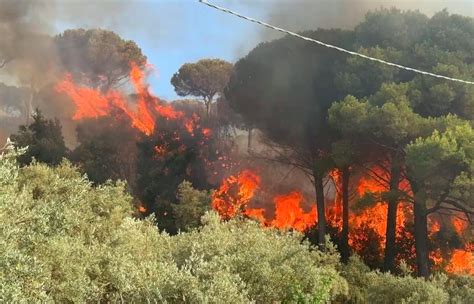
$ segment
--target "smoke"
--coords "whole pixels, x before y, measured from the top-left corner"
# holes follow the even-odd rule
[[[20,84],[28,84],[28,86],[39,85],[51,74],[44,72],[55,66],[52,62],[55,58],[54,53],[54,49],[51,42],[51,37],[47,34],[51,29],[50,21],[52,16],[52,8],[51,3],[44,1],[24,1],[0,0],[0,35],[2,38],[0,41],[0,63],[3,67],[3,76],[10,82],[16,82]]]
[[[75,125],[71,121],[71,103],[52,92],[53,84],[63,77],[65,72],[54,39],[55,35],[67,28],[76,28],[80,26],[91,28],[124,28],[133,23],[131,19],[124,23],[126,17],[141,21],[133,9],[137,1],[96,1],[28,0],[0,0],[0,83],[8,84],[10,89],[24,92],[26,87],[29,94],[23,94],[22,98],[6,99],[4,90],[0,87],[0,105],[4,108],[9,106],[22,113],[23,117],[9,117],[0,119],[0,131],[0,143],[5,140],[6,134],[14,132],[19,123],[28,123],[30,115],[35,107],[39,106],[47,116],[59,118],[62,122],[66,140],[72,146],[75,140]],[[137,5],[142,10],[144,5]],[[75,56],[72,51],[70,56]]]
[[[55,79],[62,70],[57,50],[53,42],[54,35],[68,27],[76,28],[80,26],[87,28],[99,27],[106,28],[124,28],[125,23],[128,27],[131,22],[123,22],[128,18],[142,21],[134,12],[137,7],[143,9],[143,5],[134,6],[138,1],[72,1],[50,0],[0,0],[0,34],[2,38],[0,42],[0,68],[2,65],[0,81],[13,84],[39,88]]]
[[[132,39],[149,48],[166,41],[167,48],[181,51],[196,43],[210,43],[216,39],[200,26],[200,16],[192,16],[183,9],[183,3],[168,1],[159,2],[139,0],[107,0],[101,1],[83,0],[0,0],[0,82],[12,85],[26,87],[35,91],[39,91],[49,84],[57,82],[64,72],[52,37],[67,28],[101,28],[113,30],[126,39]],[[273,24],[296,31],[330,27],[350,28],[362,20],[366,12],[377,8],[395,6],[402,9],[417,9],[429,15],[446,7],[451,12],[470,16],[474,16],[474,1],[470,0],[398,0],[264,0],[259,1],[215,0],[217,4],[231,8],[240,7],[244,12]],[[252,27],[255,33],[248,33],[248,39],[235,47],[236,59],[241,57],[254,47],[258,42],[278,38],[281,34],[264,28]],[[46,100],[47,104],[40,107],[54,109],[54,115],[67,117],[64,103]],[[197,33],[191,40],[179,34],[183,31]],[[17,102],[19,108],[26,107],[29,102],[22,100]],[[226,20],[234,17],[222,15],[219,20]],[[200,5],[190,1],[189,5]]]
[[[365,18],[365,14],[369,11],[384,8],[390,8],[394,7],[404,10],[417,10],[429,16],[446,8],[451,13],[474,17],[474,1],[470,0],[355,0],[269,0],[248,4],[248,6],[253,6],[255,10],[261,10],[266,12],[261,18],[268,23],[280,27],[293,31],[315,30],[319,28],[334,28],[351,29]],[[246,44],[250,43],[254,45],[259,42],[271,40],[282,37],[284,34],[265,28],[260,28],[256,41],[247,41]],[[238,51],[249,49],[249,46],[239,46]]]

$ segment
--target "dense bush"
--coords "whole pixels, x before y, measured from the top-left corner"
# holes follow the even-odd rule
[[[172,204],[172,207],[177,228],[184,231],[201,226],[201,218],[205,213],[211,209],[211,195],[209,191],[203,190],[198,190],[193,188],[191,183],[187,181],[183,181],[178,187],[178,199],[177,203]]]
[[[341,302],[358,303],[456,303],[472,303],[474,298],[474,278],[467,276],[454,276],[450,278],[444,274],[439,273],[433,276],[428,280],[414,277],[405,271],[405,275],[397,276],[387,273],[382,273],[378,271],[372,271],[365,265],[361,261],[357,256],[352,256],[348,264],[343,269],[341,273],[346,279],[349,285],[349,297],[343,298]]]
[[[202,226],[174,236],[159,232],[153,217],[142,221],[132,218],[131,197],[125,192],[125,185],[118,183],[95,187],[72,166],[67,161],[54,168],[36,163],[20,168],[16,161],[17,153],[10,152],[0,156],[0,273],[0,302],[113,302],[228,303],[273,303],[277,302],[304,303],[472,303],[474,299],[474,279],[470,277],[449,277],[439,273],[427,281],[407,274],[400,276],[371,271],[356,256],[345,266],[341,266],[335,248],[328,242],[325,253],[314,249],[297,233],[265,229],[255,222],[239,219],[223,222],[215,213],[208,213],[201,219]],[[198,225],[195,219],[210,194],[194,190],[189,184],[183,183],[180,188],[181,213],[185,224]],[[194,210],[188,218],[187,209]]]
[[[302,242],[301,235],[261,228],[257,223],[237,219],[223,223],[213,212],[203,218],[204,226],[197,230],[173,236],[159,233],[153,220],[140,221],[132,218],[131,199],[125,192],[125,186],[120,183],[94,187],[67,162],[53,168],[37,163],[19,169],[13,152],[0,156],[0,265],[0,302],[133,302],[156,301],[160,302],[223,303],[273,302],[286,301],[327,302],[336,297],[347,293],[347,283],[338,273],[338,256],[333,252],[324,254],[311,248],[308,243]]]

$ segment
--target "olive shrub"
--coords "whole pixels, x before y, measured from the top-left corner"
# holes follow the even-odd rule
[[[67,161],[54,168],[36,163],[20,168],[15,160],[18,152],[12,151],[1,154],[0,161],[0,302],[65,302],[115,302],[222,303],[327,302],[347,293],[347,283],[339,274],[338,257],[334,250],[324,254],[303,241],[300,234],[261,228],[258,223],[237,219],[223,223],[215,213],[208,213],[202,218],[203,227],[173,236],[158,232],[154,218],[140,220],[133,218],[132,199],[126,192],[124,183],[109,183],[95,187]]]

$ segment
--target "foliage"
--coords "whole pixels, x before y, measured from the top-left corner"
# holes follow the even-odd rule
[[[34,121],[28,125],[21,125],[17,134],[11,135],[11,140],[19,147],[28,147],[27,152],[19,156],[19,162],[23,165],[27,165],[34,159],[40,162],[52,165],[57,165],[61,162],[62,158],[66,156],[67,150],[61,130],[61,125],[58,119],[52,120],[45,118],[40,110],[38,108],[32,117]]]
[[[209,191],[200,191],[193,188],[191,182],[183,181],[178,187],[178,199],[177,203],[172,204],[172,206],[177,228],[184,231],[200,226],[201,222],[201,218],[205,213],[211,209],[211,196]]]
[[[134,189],[136,177],[137,147],[135,142],[139,135],[138,131],[129,126],[129,122],[123,117],[102,117],[102,118],[86,120],[81,122],[77,127],[77,135],[78,145],[72,153],[71,158],[73,162],[78,164],[87,175],[90,180],[97,184],[103,183],[110,179],[115,180],[121,179],[126,180],[131,189]]]
[[[177,236],[176,246],[178,251],[173,250],[173,255],[178,265],[188,265],[190,271],[202,278],[219,274],[223,268],[233,274],[237,274],[241,281],[245,283],[247,293],[249,297],[257,302],[270,303],[283,300],[289,300],[297,294],[307,301],[325,302],[337,294],[345,292],[347,287],[335,270],[338,264],[338,256],[333,252],[328,255],[312,250],[307,242],[301,243],[301,235],[260,228],[258,223],[237,220],[221,223],[219,217],[215,215],[204,217],[204,227],[199,230]]]
[[[180,122],[162,119],[157,122],[158,126],[152,136],[147,137],[138,142],[138,162],[137,169],[138,177],[137,181],[138,195],[148,213],[156,213],[159,227],[170,233],[176,233],[177,229],[171,204],[176,202],[178,187],[184,180],[190,181],[196,189],[209,189],[210,185],[207,179],[206,164],[216,157],[213,138],[208,138],[198,130],[194,134],[190,134]]]
[[[130,70],[130,62],[134,62],[139,66],[146,64],[146,58],[142,53],[140,48],[132,41],[123,39],[115,33],[111,31],[99,29],[70,29],[56,36],[54,40],[64,69],[73,75],[76,80],[84,82],[96,88],[100,88],[106,90],[120,84],[124,80],[128,78]]]
[[[203,98],[208,116],[210,113],[210,106],[215,95],[222,93],[228,82],[232,72],[233,68],[232,64],[223,60],[217,59],[202,59],[195,63],[187,63],[180,67],[177,73],[174,74],[171,80],[171,84],[174,86],[176,93],[180,96],[186,96],[190,95]]]
[[[174,236],[158,233],[152,218],[142,221],[131,218],[131,197],[126,194],[122,183],[94,187],[66,161],[55,169],[39,163],[19,169],[15,160],[17,154],[10,152],[1,156],[0,163],[0,271],[0,302],[143,302],[152,301],[178,303],[187,302],[193,303],[216,302],[246,303],[250,302],[269,303],[299,299],[309,302],[325,302],[347,293],[347,284],[338,273],[338,258],[334,251],[325,253],[315,250],[306,242],[302,242],[302,235],[262,228],[256,223],[237,219],[222,223],[217,214],[208,214],[203,219],[204,226],[200,229]]]
[[[357,256],[352,256],[348,265],[344,267],[342,274],[348,282],[350,287],[347,301],[353,303],[449,303],[449,294],[445,290],[444,284],[446,283],[446,278],[442,276],[432,278],[427,281],[420,278],[415,278],[410,275],[395,276],[389,273],[381,273],[377,271],[369,271],[369,268],[363,264]]]
[[[416,202],[425,204],[434,211],[446,205],[461,212],[472,212],[474,205],[472,204],[473,196],[474,150],[474,131],[469,122],[464,122],[456,126],[450,127],[442,133],[435,130],[432,135],[425,138],[419,138],[406,147],[407,176],[412,186]]]
[[[446,284],[446,290],[448,291],[450,298],[450,303],[472,303],[474,300],[474,276],[463,275],[465,276],[450,276]]]

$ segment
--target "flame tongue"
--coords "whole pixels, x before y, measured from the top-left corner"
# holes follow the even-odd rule
[[[253,197],[255,192],[259,188],[260,182],[260,176],[249,170],[244,170],[237,176],[231,176],[224,180],[220,188],[212,195],[212,207],[224,218],[228,219],[243,213],[245,208]]]
[[[300,192],[294,191],[285,195],[279,195],[274,198],[275,208],[275,219],[271,223],[272,226],[282,229],[286,229],[291,228],[302,232],[315,225],[317,216],[316,211],[316,207],[313,207],[309,213],[304,212],[300,205],[303,201],[303,196]]]
[[[137,97],[136,105],[135,109],[129,106],[127,99],[123,94],[115,90],[110,90],[104,94],[96,89],[76,85],[73,81],[71,75],[66,75],[65,79],[56,84],[55,88],[58,93],[66,93],[72,100],[76,107],[76,111],[72,119],[79,120],[91,118],[98,118],[104,116],[124,115],[130,120],[131,126],[137,129],[146,135],[151,135],[155,129],[156,118],[161,117],[167,120],[183,120],[183,124],[188,132],[192,135],[197,125],[198,117],[194,116],[190,118],[186,117],[184,113],[176,110],[170,105],[163,103],[149,92],[148,86],[145,82],[145,73],[135,63],[131,63],[130,79]],[[202,129],[203,135],[209,131]]]
[[[295,191],[285,195],[279,195],[274,198],[275,208],[275,217],[272,221],[265,218],[265,212],[263,208],[249,208],[248,206],[254,196],[260,185],[260,178],[255,172],[248,170],[244,170],[236,176],[230,176],[223,181],[220,187],[214,194],[212,198],[212,206],[223,218],[228,219],[240,214],[253,218],[265,225],[276,227],[282,229],[294,229],[300,231],[305,231],[316,223],[316,210],[314,207],[309,213],[305,213],[300,206],[303,200],[303,195],[299,192]]]
[[[72,82],[72,77],[69,73],[65,78],[65,79],[57,84],[55,88],[57,92],[62,93],[62,92],[67,93],[74,103],[76,107],[76,111],[73,117],[74,120],[78,120],[88,118],[96,118],[109,114],[109,98],[103,95],[97,90],[84,87],[78,87]]]

